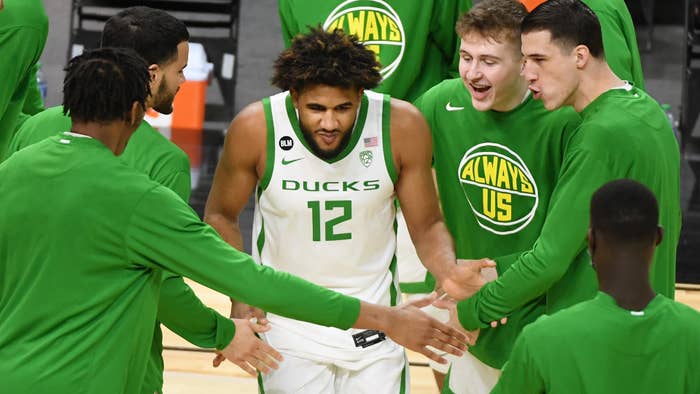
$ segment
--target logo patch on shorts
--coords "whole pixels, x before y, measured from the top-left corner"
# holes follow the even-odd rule
[[[483,228],[495,234],[504,235],[516,233],[527,226],[535,215],[539,200],[537,185],[527,165],[518,154],[503,145],[492,143],[483,143],[470,148],[464,155],[459,165],[457,175],[463,191],[479,225]]]
[[[356,35],[359,41],[375,53],[381,66],[380,74],[384,80],[391,76],[399,66],[404,55],[406,43],[406,36],[403,25],[398,14],[387,2],[380,0],[347,0],[335,8],[329,15],[323,25],[324,30],[331,31],[338,28],[352,35]]]

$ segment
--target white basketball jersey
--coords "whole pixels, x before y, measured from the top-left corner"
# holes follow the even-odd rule
[[[253,253],[256,260],[275,269],[288,272],[335,291],[377,304],[395,305],[398,287],[395,278],[395,255],[396,247],[394,193],[395,172],[389,140],[389,96],[367,91],[363,96],[349,144],[337,157],[327,160],[319,158],[310,150],[300,130],[297,114],[288,91],[263,100],[268,129],[266,170],[258,188],[253,229]],[[268,314],[273,328],[265,337],[274,346],[317,361],[349,362],[345,367],[356,368],[363,358],[394,352],[396,345],[388,340],[364,349],[356,348],[351,335],[361,330],[338,330]]]

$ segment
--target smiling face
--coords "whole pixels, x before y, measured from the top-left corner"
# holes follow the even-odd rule
[[[510,41],[505,38],[497,40],[483,36],[476,32],[471,32],[464,35],[461,40],[459,70],[461,78],[471,95],[474,108],[480,111],[494,110],[499,111],[508,111],[518,106],[522,101],[525,91],[525,84],[520,74],[522,64],[519,43]]]
[[[579,77],[577,71],[577,58],[575,48],[568,50],[556,42],[551,41],[551,32],[544,30],[528,32],[522,35],[522,51],[525,61],[522,73],[528,84],[528,88],[532,91],[534,98],[542,100],[546,109],[553,110],[568,105],[574,105],[576,92],[579,84]]]
[[[291,90],[292,99],[295,107],[298,111],[299,117],[299,124],[306,140],[316,155],[325,159],[334,158],[347,146],[356,118],[361,101],[363,90],[354,87],[346,88],[324,85],[309,86],[299,91]]]

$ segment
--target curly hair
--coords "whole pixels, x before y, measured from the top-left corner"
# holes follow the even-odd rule
[[[371,89],[377,86],[381,82],[380,67],[374,52],[368,49],[353,35],[349,35],[339,29],[328,32],[319,27],[312,28],[308,34],[298,35],[293,39],[291,46],[280,54],[274,65],[274,73],[271,83],[283,90],[301,90],[305,87],[315,85],[339,86],[344,88],[353,87]]]
[[[74,122],[78,121],[87,122],[100,122],[104,123],[119,120],[128,120],[134,102],[138,102],[143,110],[146,110],[146,100],[150,93],[149,87],[150,79],[147,62],[131,49],[123,48],[102,48],[86,52],[70,60],[65,68],[66,73],[63,85],[63,111],[65,115],[70,115]]]

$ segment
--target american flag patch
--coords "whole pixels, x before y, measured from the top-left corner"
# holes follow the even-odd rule
[[[377,141],[377,137],[367,137],[369,138],[364,138],[364,146],[365,148],[370,147],[376,147],[378,143]]]

